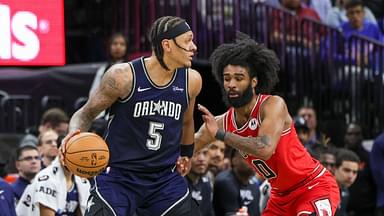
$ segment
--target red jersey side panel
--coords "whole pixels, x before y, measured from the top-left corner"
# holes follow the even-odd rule
[[[319,162],[313,159],[298,139],[293,123],[292,123],[289,129],[283,131],[274,153],[266,162],[254,156],[246,154],[242,155],[252,167],[253,166],[258,173],[268,179],[273,189],[277,192],[286,192],[291,190],[305,182],[306,180],[315,176],[322,171],[321,170]],[[258,95],[257,101],[246,124],[241,127],[237,126],[235,121],[234,108],[230,108],[224,117],[224,130],[246,137],[257,137],[259,128],[261,123],[260,114],[260,108],[263,102],[268,99],[270,95]]]

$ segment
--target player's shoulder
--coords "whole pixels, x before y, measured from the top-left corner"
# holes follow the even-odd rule
[[[262,106],[261,104],[263,110],[270,110],[268,109],[275,107],[273,108],[280,107],[286,107],[286,103],[284,99],[280,96],[276,95],[272,95],[268,96],[262,104]]]
[[[189,68],[188,69],[188,84],[190,91],[189,91],[191,96],[194,97],[195,97],[200,93],[202,86],[202,79],[200,74],[196,70]]]
[[[202,78],[199,72],[198,71],[191,68],[186,69],[188,70],[188,79],[194,83],[197,82],[201,83],[202,82]]]
[[[132,74],[132,69],[130,63],[118,63],[111,66],[106,73],[107,74],[111,76],[111,75],[116,76],[126,76],[130,74]]]

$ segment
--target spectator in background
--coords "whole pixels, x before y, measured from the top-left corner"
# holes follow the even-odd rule
[[[376,201],[377,207],[377,216],[384,216],[384,132],[383,132],[375,139],[372,150],[370,156],[372,174],[374,178],[377,188],[377,197]]]
[[[331,11],[332,7],[332,4],[330,0],[303,0],[307,7],[311,8],[316,11],[319,16],[321,21],[325,23],[327,15]]]
[[[344,149],[340,149],[337,153],[334,174],[335,177],[340,189],[341,202],[336,212],[335,216],[346,216],[348,215],[346,210],[347,204],[349,200],[349,193],[348,189],[355,181],[358,174],[358,169],[360,160],[358,156],[353,152],[349,150]]]
[[[37,137],[41,134],[49,130],[54,130],[57,134],[62,135],[63,135],[67,134],[69,121],[69,117],[68,116],[62,109],[58,108],[50,108],[44,112],[40,120],[40,124],[38,126],[34,126],[27,129],[26,132],[27,133],[22,140],[20,144],[20,146],[29,145],[37,145],[38,143],[38,139]]]
[[[212,180],[214,180],[214,176],[215,176],[224,169],[224,156],[226,148],[225,143],[219,140],[215,140],[215,141],[208,145],[209,162],[208,169]]]
[[[98,87],[103,76],[106,71],[113,65],[117,63],[121,63],[127,60],[128,53],[127,50],[128,43],[126,38],[125,37],[122,33],[114,33],[110,38],[108,42],[107,50],[108,56],[108,62],[102,66],[97,71],[90,90],[89,94],[90,94]]]
[[[37,147],[32,145],[26,145],[19,147],[16,151],[16,167],[18,171],[18,177],[16,181],[11,185],[16,199],[18,201],[25,189],[31,182],[35,175],[40,171],[41,167],[41,159]]]
[[[364,16],[365,18],[364,6],[363,2],[360,0],[349,0],[349,2],[345,4],[346,14],[348,19],[349,20],[341,25],[341,26],[343,33],[346,38],[348,38],[353,34],[361,35],[370,38],[374,39],[381,42],[384,42],[383,36],[381,31],[377,25],[370,22],[365,21]]]
[[[297,116],[304,118],[305,121],[309,129],[309,138],[307,142],[304,145],[310,154],[314,157],[318,159],[319,155],[322,150],[322,149],[327,148],[328,144],[330,140],[328,139],[326,135],[320,132],[317,127],[317,116],[315,111],[314,108],[307,106],[303,106],[297,111]]]
[[[26,134],[22,139],[19,145],[19,147],[28,146],[35,146],[35,148],[38,144],[38,140],[37,137],[31,134]]]
[[[0,176],[0,211],[1,211],[0,215],[5,216],[16,216],[15,208],[14,195],[13,191],[10,185],[6,182]]]
[[[260,215],[259,210],[259,198],[260,196],[259,187],[254,180],[255,172],[242,157],[238,150],[232,148],[231,159],[232,169],[221,172],[216,177],[214,185],[213,204],[216,216],[234,215],[238,212],[240,212],[242,207],[247,207],[247,212],[249,216],[256,216]]]
[[[294,126],[298,136],[302,144],[305,145],[309,140],[309,129],[304,118],[302,117],[295,117],[294,120]]]
[[[320,21],[320,18],[316,11],[311,8],[306,7],[300,0],[281,0],[277,7],[281,10],[272,10],[272,16],[270,16],[268,25],[271,25],[271,40],[275,43],[279,44],[283,42],[286,43],[284,46],[293,47],[302,43],[303,46],[308,48],[308,45],[311,43],[316,42],[313,37],[313,25],[302,25],[302,18],[308,18],[313,20]],[[291,53],[292,49],[288,49],[287,52]],[[266,4],[275,5],[271,2]]]
[[[350,0],[336,0],[335,6],[331,9],[326,18],[325,23],[333,27],[337,28],[341,28],[342,24],[348,22],[348,20],[345,7],[346,5]],[[378,25],[375,17],[369,8],[365,7],[364,8],[364,21],[371,23],[375,25]]]
[[[37,216],[41,215],[48,216],[65,216],[84,215],[87,203],[87,199],[89,195],[90,183],[86,180],[74,175],[62,166],[58,156],[47,168],[42,170],[37,174],[32,183],[28,185],[18,203],[16,209],[17,215],[22,216]]]
[[[208,170],[209,158],[208,148],[202,148],[199,152],[195,152],[193,156],[191,161],[192,165],[191,169],[186,178],[188,182],[188,186],[191,193],[191,197],[197,202],[200,210],[201,216],[214,216],[212,204],[212,190],[211,183],[208,177],[205,176]]]
[[[42,116],[40,125],[38,129],[39,130],[39,134],[43,133],[49,130],[53,130],[54,131],[59,135],[63,135],[67,133],[68,131],[69,116],[61,109],[59,108],[51,108],[44,112],[43,116]]]
[[[333,174],[334,174],[334,170],[336,163],[336,159],[335,150],[332,148],[326,148],[325,150],[320,153],[319,158],[320,163],[326,168]]]
[[[373,215],[375,210],[376,196],[376,189],[373,177],[370,169],[369,152],[364,148],[362,144],[363,138],[362,129],[360,125],[356,123],[352,123],[347,126],[344,136],[344,147],[352,151],[357,154],[360,159],[357,179],[353,185],[349,188],[350,196],[349,203],[347,209],[349,215],[364,216],[369,216]]]
[[[58,145],[57,141],[59,136],[56,132],[52,130],[50,130],[43,132],[38,138],[38,149],[41,157],[42,165],[42,169],[50,165],[51,163],[55,158],[58,154]]]

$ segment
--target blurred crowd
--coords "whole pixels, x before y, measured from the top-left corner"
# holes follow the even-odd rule
[[[344,143],[332,143],[328,136],[318,129],[318,121],[315,110],[311,107],[303,106],[297,112],[294,122],[297,133],[301,141],[313,158],[318,160],[328,169],[332,172],[340,188],[341,200],[337,215],[362,216],[382,215],[384,205],[383,181],[384,183],[384,133],[378,136],[372,144],[364,142],[364,138],[361,126],[357,123],[348,124],[343,135]],[[270,189],[268,182],[255,172],[243,159],[241,153],[234,149],[230,148],[220,141],[216,141],[195,154],[192,159],[192,167],[190,173],[185,177],[188,183],[193,198],[199,205],[202,215],[244,215],[255,216],[260,215],[268,200]],[[52,164],[58,154],[59,145],[68,128],[69,118],[65,112],[58,108],[53,108],[46,111],[43,115],[37,130],[24,136],[15,152],[15,159],[7,164],[9,173],[5,173],[4,164],[2,164],[1,175],[2,189],[8,188],[10,200],[16,199],[16,204],[23,195],[25,189],[40,171]],[[107,126],[107,121],[102,117],[94,120],[90,131],[102,136]]]

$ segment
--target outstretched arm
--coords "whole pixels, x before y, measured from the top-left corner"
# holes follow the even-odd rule
[[[280,139],[283,130],[288,124],[288,128],[290,124],[286,122],[289,116],[284,100],[281,97],[273,96],[266,100],[261,108],[262,123],[261,123],[257,137],[243,137],[233,133],[219,130],[217,123],[214,123],[214,116],[204,107],[200,105],[198,109],[204,113],[203,118],[205,122],[207,130],[210,132],[211,137],[216,136],[216,138],[221,139],[227,144],[239,150],[255,156],[264,160],[268,160],[273,154]]]
[[[198,152],[209,144],[215,141],[217,139],[212,136],[207,128],[206,124],[203,124],[195,134],[195,152]],[[214,117],[217,125],[218,125],[218,128],[222,129],[223,122],[223,118],[224,114],[219,116]],[[199,107],[201,106],[200,104]]]

